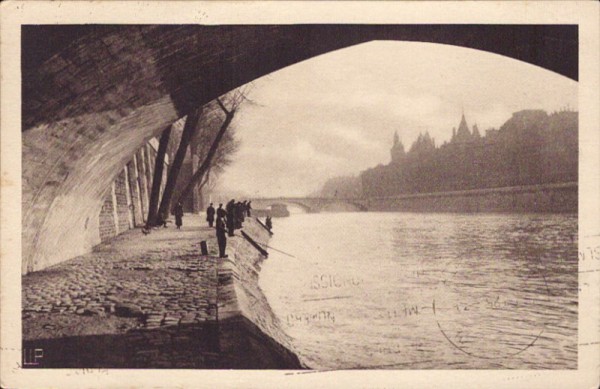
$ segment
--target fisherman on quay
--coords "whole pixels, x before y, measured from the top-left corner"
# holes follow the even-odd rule
[[[235,225],[236,225],[235,221],[236,217],[235,218],[236,212],[236,204],[234,199],[232,199],[227,203],[226,208],[226,216],[227,214],[226,220],[227,232],[230,237],[234,236]]]
[[[183,207],[181,203],[182,202],[178,202],[175,207],[173,212],[175,216],[177,229],[181,229],[182,223],[183,211]],[[166,227],[166,222],[165,225]]]
[[[215,216],[215,210],[213,206],[213,203],[210,203],[210,204],[206,211],[206,216],[207,214],[206,220],[208,223],[209,227],[213,227],[213,224]]]
[[[237,202],[235,208],[235,228],[240,230],[243,226],[245,211],[245,206],[243,202]]]
[[[224,204],[220,203],[219,206],[216,211],[217,218],[220,217],[226,217],[227,215],[226,210],[222,208]]]
[[[272,223],[271,216],[267,216],[266,218],[265,225],[267,227],[268,231],[271,231],[272,229]]]
[[[221,214],[220,217],[218,214],[216,221],[216,234],[219,250],[219,258],[225,258],[229,257],[225,253],[227,241],[226,232],[227,232],[226,221],[225,215]]]
[[[246,221],[245,220],[246,215],[247,211],[247,201],[245,200],[241,202],[240,207],[240,213],[242,222]]]

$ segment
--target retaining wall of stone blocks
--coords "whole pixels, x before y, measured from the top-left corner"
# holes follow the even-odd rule
[[[148,143],[142,149],[138,150],[111,184],[104,198],[104,202],[99,215],[99,239],[98,243],[107,241],[113,237],[129,229],[145,225],[148,208],[149,191],[151,188],[156,150],[155,145]],[[161,184],[161,194],[164,189],[168,167],[166,162],[163,177]],[[139,165],[137,156],[142,153],[153,157],[141,159]],[[147,179],[146,172],[150,175],[150,180]]]

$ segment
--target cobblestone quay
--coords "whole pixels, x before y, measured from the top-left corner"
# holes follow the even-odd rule
[[[24,356],[28,350],[41,349],[43,356],[35,359],[38,364],[25,367],[58,368],[77,367],[138,368],[302,368],[291,348],[289,340],[279,329],[279,325],[257,283],[260,264],[264,258],[238,233],[228,240],[228,260],[220,260],[217,256],[217,245],[214,229],[206,228],[200,216],[185,215],[183,229],[167,228],[156,229],[144,236],[139,229],[131,230],[98,247],[91,253],[22,277],[22,319]],[[265,244],[269,235],[253,220],[248,218],[244,224],[244,231]],[[200,243],[206,239],[209,249],[209,256],[200,256]]]

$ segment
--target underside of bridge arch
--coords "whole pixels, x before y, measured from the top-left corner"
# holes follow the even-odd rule
[[[443,43],[490,51],[541,66],[577,80],[577,26],[388,25],[287,25],[283,26],[113,25],[22,26],[22,144],[23,272],[37,270],[86,252],[97,242],[97,231],[93,231],[107,189],[135,152],[149,139],[159,134],[167,126],[196,108],[233,89],[276,70],[327,52],[373,40],[398,40]]]

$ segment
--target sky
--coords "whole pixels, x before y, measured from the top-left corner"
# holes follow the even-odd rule
[[[451,137],[453,127],[458,127],[463,110],[469,127],[476,123],[483,136],[486,129],[500,127],[514,112],[525,109],[543,109],[550,113],[567,107],[577,111],[577,82],[542,68],[507,57],[473,49],[431,43],[378,41],[366,43],[322,55],[282,69],[252,82],[248,96],[250,100],[241,107],[233,123],[242,146],[233,157],[234,161],[220,177],[216,190],[243,193],[253,197],[302,196],[315,192],[331,177],[353,175],[376,165],[389,163],[393,135],[396,130],[407,150],[420,132],[428,131],[439,146]]]

